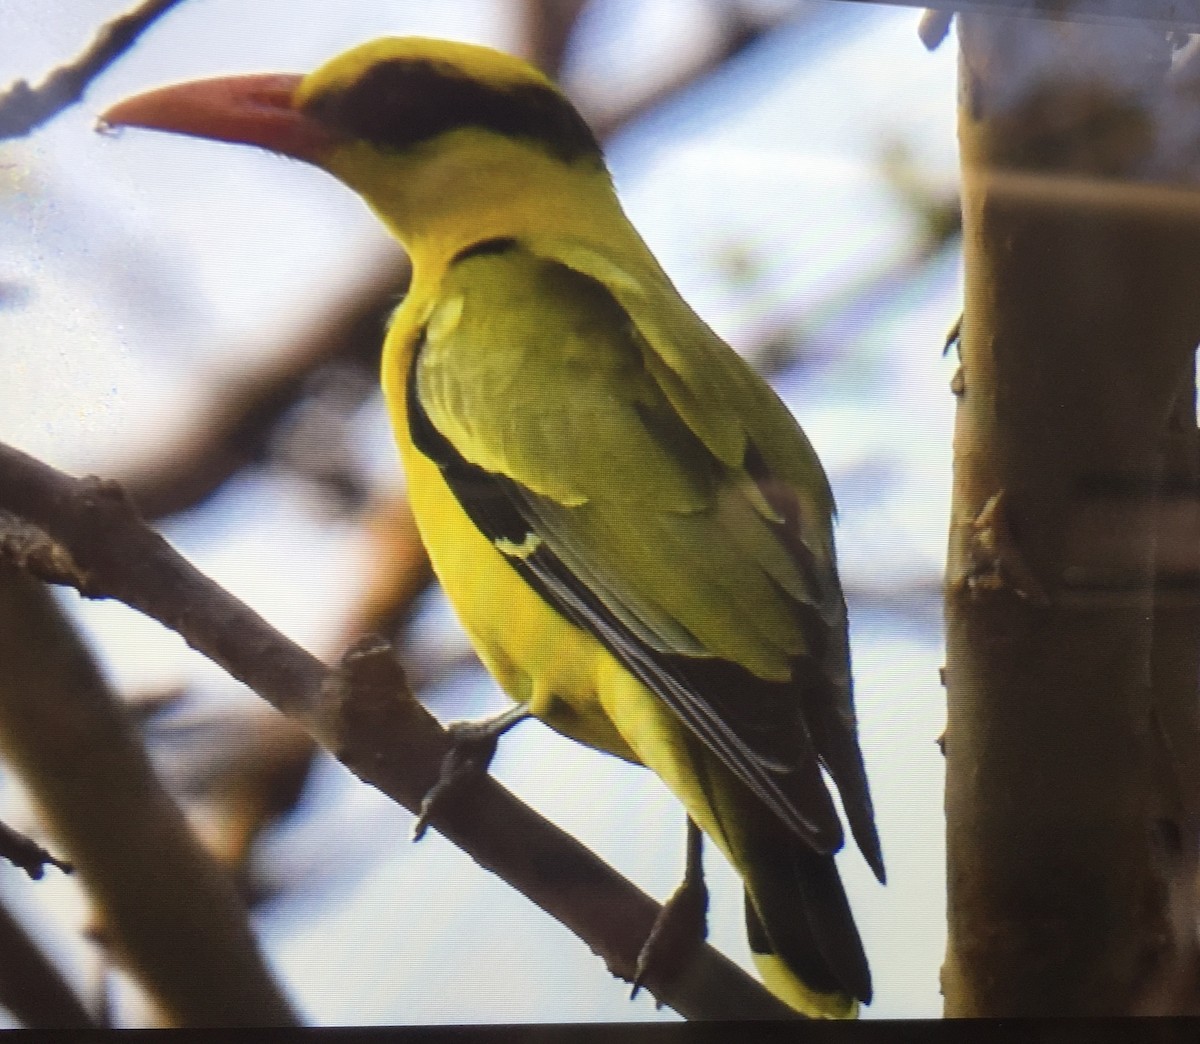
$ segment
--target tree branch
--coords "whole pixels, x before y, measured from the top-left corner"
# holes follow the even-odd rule
[[[412,812],[435,781],[448,743],[440,724],[412,697],[391,654],[378,640],[362,643],[333,671],[279,633],[247,607],[198,572],[140,520],[118,485],[93,479],[75,480],[12,448],[0,445],[0,507],[43,529],[60,550],[58,556],[20,556],[14,556],[31,565],[52,561],[51,580],[68,582],[90,597],[115,598],[162,622],[281,711],[301,721],[312,735],[358,776]],[[548,823],[489,777],[447,796],[432,818],[433,827],[582,938],[619,978],[633,979],[638,953],[660,906],[610,868],[569,835]],[[658,999],[689,1018],[788,1018],[792,1013],[742,970],[707,945],[669,982],[664,969],[645,983]],[[0,558],[12,547],[0,538]]]
[[[0,746],[5,760],[21,777],[49,831],[72,858],[116,956],[149,993],[165,1022],[178,1026],[293,1025],[295,1018],[266,966],[231,878],[200,846],[181,812],[159,784],[136,732],[72,626],[44,586],[0,560]]]
[[[955,12],[974,12],[999,16],[1037,17],[1058,20],[1074,20],[1099,23],[1147,23],[1189,32],[1200,32],[1200,5],[1193,0],[947,0],[931,6],[927,0],[848,0],[852,2],[879,4]]]
[[[28,1029],[93,1028],[95,1021],[55,966],[42,952],[6,907],[0,903],[0,1003]]]
[[[0,140],[23,137],[81,99],[91,82],[132,47],[141,34],[160,17],[182,0],[145,0],[140,5],[105,23],[82,53],[72,60],[56,68],[35,87],[24,80],[16,80],[0,93]]]

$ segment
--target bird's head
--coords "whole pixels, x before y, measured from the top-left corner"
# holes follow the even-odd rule
[[[353,48],[306,76],[279,74],[233,76],[177,84],[141,94],[116,104],[101,116],[101,125],[144,127],[261,147],[321,166],[362,195],[409,248],[438,244],[449,250],[459,238],[518,234],[543,227],[568,231],[611,197],[611,185],[596,138],[576,109],[547,77],[524,61],[481,46],[421,38],[384,38]]]

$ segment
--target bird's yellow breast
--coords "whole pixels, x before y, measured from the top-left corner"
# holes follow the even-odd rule
[[[513,699],[528,705],[533,713],[553,728],[578,741],[634,762],[639,761],[606,712],[599,692],[607,687],[603,680],[623,670],[601,644],[565,619],[534,591],[468,517],[436,466],[414,446],[409,427],[405,390],[417,329],[429,322],[452,321],[452,301],[435,317],[436,305],[415,286],[391,325],[384,353],[382,382],[407,479],[410,505],[439,581],[486,668]]]

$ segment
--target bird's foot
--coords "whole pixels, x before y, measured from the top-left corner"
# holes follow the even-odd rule
[[[499,738],[510,728],[530,715],[528,709],[521,705],[493,717],[477,721],[453,722],[446,727],[451,746],[442,759],[439,778],[423,797],[420,810],[413,827],[412,841],[419,841],[427,831],[430,818],[439,802],[462,783],[486,774],[496,751]]]
[[[684,879],[660,911],[639,953],[630,998],[636,997],[651,969],[678,969],[707,939],[707,916],[709,897],[701,861],[702,836],[698,828],[688,819],[688,858]]]
[[[662,908],[639,954],[630,999],[638,994],[651,968],[677,969],[707,938],[708,889],[702,880],[692,881],[685,879]]]

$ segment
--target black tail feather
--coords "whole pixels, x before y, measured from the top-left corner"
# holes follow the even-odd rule
[[[753,869],[746,900],[746,924],[752,951],[777,954],[792,972],[810,988],[825,993],[844,992],[867,1004],[872,998],[872,984],[867,960],[833,856],[816,854],[802,842],[781,832],[770,858],[751,860]]]

